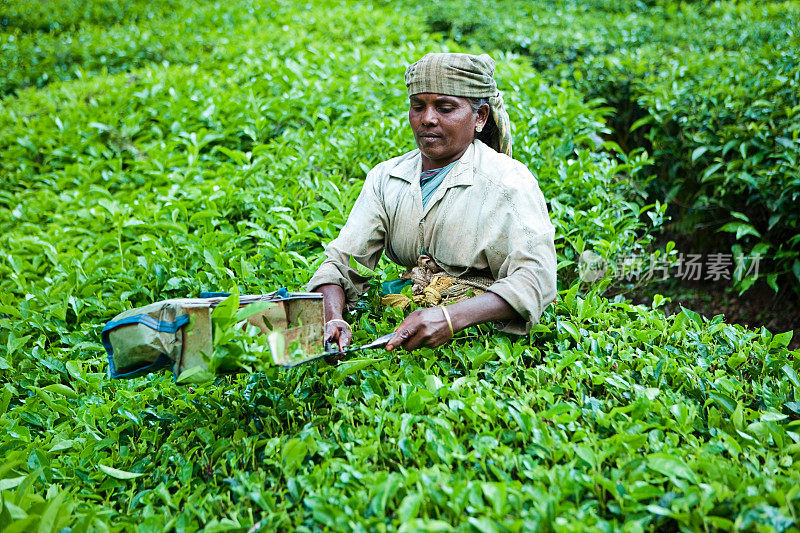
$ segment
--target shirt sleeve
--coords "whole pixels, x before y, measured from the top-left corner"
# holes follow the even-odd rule
[[[532,186],[528,183],[514,190],[507,196],[511,201],[511,209],[506,211],[500,230],[507,238],[502,240],[506,243],[505,258],[500,266],[498,280],[487,289],[501,297],[518,312],[523,320],[514,320],[501,324],[501,331],[517,334],[527,334],[539,320],[543,311],[556,297],[556,255],[554,243],[554,229],[548,215],[544,198],[535,179]]]
[[[308,283],[307,289],[310,293],[325,284],[338,284],[344,291],[347,305],[351,306],[356,303],[360,295],[366,292],[369,278],[361,276],[349,266],[351,255],[357,261],[370,269],[374,269],[384,249],[388,220],[378,189],[378,172],[374,168],[367,176],[363,187],[338,237],[329,243],[325,250],[326,258]]]

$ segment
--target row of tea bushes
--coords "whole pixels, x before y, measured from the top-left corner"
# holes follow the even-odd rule
[[[262,374],[217,380],[214,384],[177,388],[166,375],[116,384],[107,380],[85,346],[80,359],[46,360],[36,370],[16,371],[19,381],[5,384],[0,399],[0,425],[5,462],[0,469],[0,523],[13,532],[36,527],[157,531],[167,525],[180,531],[270,531],[275,529],[529,531],[555,526],[564,531],[623,528],[628,532],[656,529],[789,530],[800,478],[795,461],[800,445],[797,423],[799,379],[786,344],[791,336],[752,332],[687,311],[666,319],[657,309],[609,301],[592,292],[581,297],[571,289],[531,336],[530,343],[470,330],[443,349],[347,361],[334,368],[321,363],[291,370],[264,368]],[[391,331],[397,319],[380,312],[360,315],[361,336]]]
[[[230,50],[231,35],[246,25],[280,28],[275,19],[280,16],[278,5],[267,2],[257,2],[244,6],[205,0],[190,3],[165,0],[144,3],[100,1],[96,2],[16,0],[0,5],[0,97],[29,86],[42,87],[54,81],[77,79],[101,72],[123,72],[153,63],[195,64],[207,57],[235,57],[243,50]]]
[[[165,0],[147,3],[115,2],[108,0],[97,0],[93,2],[43,2],[39,0],[16,0],[3,4],[0,8],[0,27],[6,32],[35,33],[49,33],[74,32],[82,26],[109,26],[117,24],[136,24],[146,20],[152,21],[180,8],[182,4],[174,0]]]

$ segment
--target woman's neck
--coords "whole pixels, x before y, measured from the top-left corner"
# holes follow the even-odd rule
[[[445,159],[441,159],[435,160],[430,158],[424,154],[421,154],[422,160],[422,171],[432,170],[444,167],[451,163],[456,161],[460,159],[466,152],[470,145],[468,145],[459,153],[455,156],[450,158]]]

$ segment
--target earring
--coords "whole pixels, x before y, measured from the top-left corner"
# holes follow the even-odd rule
[[[480,133],[482,130],[482,126],[478,125],[477,127],[476,125],[476,132]]]

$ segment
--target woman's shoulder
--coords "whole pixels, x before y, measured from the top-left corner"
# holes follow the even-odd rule
[[[540,228],[536,231],[552,231],[552,226],[549,218],[546,201],[535,176],[524,164],[504,154],[498,153],[488,146],[484,145],[476,150],[475,165],[475,179],[480,185],[479,193],[490,209],[496,209],[498,213],[504,212],[518,223],[523,223],[528,228]]]
[[[475,154],[473,164],[476,175],[487,181],[493,186],[514,190],[538,188],[538,181],[531,171],[522,163],[503,153],[499,153],[481,141],[475,140]]]

